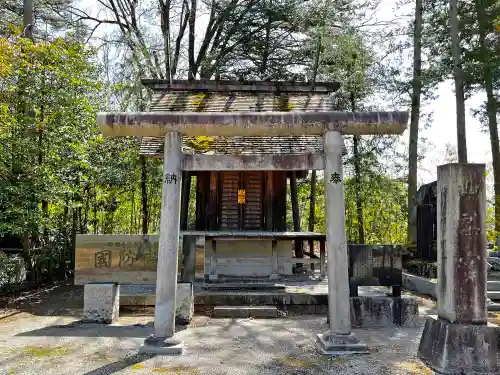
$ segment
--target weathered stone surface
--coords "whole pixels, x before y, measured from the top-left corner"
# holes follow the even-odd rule
[[[112,323],[119,315],[119,285],[112,283],[97,283],[95,284],[86,284],[84,287],[84,321],[103,323]]]
[[[356,327],[387,327],[394,326],[415,327],[419,324],[418,317],[418,305],[415,299],[410,297],[397,297],[395,298],[386,296],[374,297],[351,297],[351,317],[352,325]]]
[[[273,264],[272,239],[262,239],[258,241],[243,238],[237,239],[226,238],[216,239],[216,252],[214,253],[212,245],[212,239],[206,241],[205,248],[205,276],[207,279],[213,269],[213,262],[216,263],[215,273],[219,276],[264,277],[269,277],[273,272]],[[277,242],[276,250],[277,254],[278,275],[292,275],[292,241],[281,240]]]
[[[145,340],[139,349],[139,353],[146,354],[169,355],[182,355],[184,346],[182,342],[171,338],[167,339],[164,337],[159,337],[152,335],[145,339]]]
[[[324,176],[326,228],[326,247],[328,263],[327,271],[328,279],[329,328],[332,334],[350,335],[351,327],[349,307],[349,284],[347,246],[346,242],[344,189],[342,163],[342,151],[345,146],[343,136],[338,132],[333,131],[325,133],[324,140],[324,146],[326,158]]]
[[[157,263],[157,275],[162,275],[156,279],[156,295],[154,329],[155,337],[172,337],[175,332],[176,298],[179,243],[181,186],[182,180],[181,166],[182,154],[181,148],[182,142],[182,136],[176,132],[170,132],[165,135],[164,142],[164,156],[163,179],[160,222],[160,232]]]
[[[189,322],[193,318],[194,312],[194,303],[193,288],[191,283],[177,283],[176,308],[176,323]]]
[[[120,305],[125,306],[155,306],[155,289],[154,285],[121,285]],[[177,283],[176,306],[176,324],[181,324],[190,322],[194,313],[194,301],[193,288],[191,283]]]
[[[409,290],[422,294],[437,298],[437,281],[421,277],[406,273],[403,273],[403,287]],[[487,311],[500,311],[500,304],[492,301],[493,300],[500,300],[500,281],[488,281],[487,284]]]
[[[486,266],[487,252],[485,228],[486,197],[485,186],[485,166],[481,164],[448,164],[438,167],[437,197],[438,239],[438,313],[440,317],[453,323],[474,324],[485,324],[487,320],[486,299],[486,289],[487,273]]]
[[[418,276],[403,272],[402,279],[403,287],[410,290],[426,295],[437,298],[437,281]]]
[[[496,271],[500,271],[500,258],[494,257],[490,257],[489,256],[488,261],[491,265],[491,268]]]
[[[500,327],[493,325],[483,325],[453,324],[436,317],[428,317],[425,325],[417,355],[434,371],[440,374],[467,375],[483,375],[500,373]]]
[[[353,334],[346,335],[342,335],[332,334],[328,332],[327,333],[319,334],[317,336],[317,344],[322,354],[327,355],[334,355],[361,354],[368,353],[368,348],[366,344],[360,343]]]
[[[200,171],[213,170],[217,171],[244,170],[248,171],[252,170],[261,171],[284,170],[324,170],[324,154],[317,154],[305,153],[296,155],[219,155],[185,154],[182,169],[189,171]]]
[[[268,136],[291,135],[320,135],[326,132],[340,132],[346,134],[402,134],[406,128],[408,120],[408,112],[328,112],[239,112],[188,112],[184,113],[160,112],[141,112],[137,113],[117,112],[98,113],[97,120],[100,129],[104,136],[149,136],[156,137],[163,136],[169,132],[177,132],[190,136]]]

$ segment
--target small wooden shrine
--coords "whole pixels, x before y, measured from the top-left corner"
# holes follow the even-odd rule
[[[144,84],[155,92],[150,112],[106,112],[98,114],[97,121],[104,136],[143,136],[143,152],[153,156],[161,156],[163,144],[164,172],[160,229],[156,270],[156,295],[154,335],[145,340],[142,351],[150,353],[182,353],[182,344],[174,340],[179,239],[202,236],[205,242],[205,272],[209,280],[217,280],[218,275],[254,276],[275,278],[288,273],[290,264],[304,262],[291,259],[291,241],[299,238],[325,241],[328,256],[329,330],[317,336],[318,342],[324,353],[358,351],[364,348],[351,334],[348,264],[346,243],[342,159],[344,144],[343,135],[402,134],[409,119],[407,112],[336,112],[329,95],[339,88],[339,83],[247,82],[221,81],[180,81],[144,80]],[[285,232],[285,190],[287,173],[324,169],[326,234]],[[187,195],[181,200],[181,190],[187,191],[190,176],[197,177],[196,226],[194,231],[183,231],[180,218],[186,219]],[[189,137],[213,137],[213,144],[204,150],[189,148]]]
[[[323,140],[321,135],[303,135],[299,136],[237,136],[229,137],[217,136],[206,139],[203,147],[196,149],[192,137],[184,137],[183,152],[188,155],[209,156],[212,160],[232,156],[239,167],[219,165],[207,161],[204,166],[191,166],[185,161],[184,168],[197,170],[184,172],[180,221],[182,230],[187,230],[190,180],[196,177],[196,218],[193,230],[215,232],[227,231],[243,233],[250,231],[286,233],[288,229],[286,223],[287,180],[293,173],[297,177],[305,177],[310,169],[322,169]],[[176,84],[169,86],[159,81],[144,80],[144,84],[153,90],[152,111],[187,112],[266,112],[323,111],[331,109],[332,104],[329,95],[338,89],[338,83],[319,83],[315,86],[288,83],[266,82],[241,83],[237,82],[221,82],[205,85]],[[218,263],[216,273],[225,276],[259,277],[275,275],[272,266],[272,242],[268,236],[261,236],[258,242],[254,232],[252,238],[226,239],[222,238],[211,240],[217,242]],[[292,238],[282,236],[276,247],[279,260],[279,274],[291,276],[293,267]],[[141,155],[155,157],[164,157],[163,137],[144,137],[141,146]],[[324,235],[317,233],[304,233],[293,236],[308,239],[315,239],[323,244],[317,247],[324,249]],[[205,247],[203,260],[197,259],[196,263],[208,264],[211,258],[212,246],[209,242]],[[265,163],[262,168],[249,166],[248,159],[272,163],[272,170],[266,170]],[[319,256],[316,260],[306,259],[305,263],[321,263]],[[211,267],[205,267],[208,279]]]

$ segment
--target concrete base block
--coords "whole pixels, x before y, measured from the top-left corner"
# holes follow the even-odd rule
[[[500,327],[493,325],[476,325],[452,324],[435,316],[427,318],[418,351],[419,358],[436,373],[457,375],[461,374],[474,375],[500,374]]]
[[[155,306],[156,299],[155,294],[155,285],[122,285],[121,288],[120,304],[123,306]],[[176,306],[176,324],[182,324],[188,323],[191,321],[194,314],[194,298],[192,283],[189,282],[185,283],[177,283]]]
[[[139,353],[147,354],[168,355],[183,355],[183,343],[179,341],[171,339],[161,338],[156,337],[151,335],[144,341],[139,350]]]
[[[276,318],[278,314],[277,308],[274,306],[217,306],[213,308],[213,316],[221,318],[246,318],[250,317],[257,318]]]
[[[488,292],[493,291],[500,291],[500,281],[496,280],[488,280],[487,283],[487,288]]]
[[[325,355],[337,355],[360,354],[368,353],[368,349],[366,344],[359,343],[359,341],[352,335],[334,335],[329,332],[317,335],[317,344],[320,351]]]
[[[402,274],[402,281],[403,287],[409,290],[422,294],[437,298],[437,281],[404,272]]]
[[[93,322],[111,324],[119,315],[119,301],[120,295],[119,290],[119,285],[112,283],[94,283],[84,285],[84,315],[83,320],[86,322]]]
[[[408,297],[371,296],[351,297],[351,322],[354,327],[388,327],[392,326],[415,327],[419,325],[418,312],[418,303],[414,298]]]

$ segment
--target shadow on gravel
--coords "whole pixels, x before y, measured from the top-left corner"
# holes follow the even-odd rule
[[[153,333],[153,323],[128,325],[110,325],[95,323],[87,323],[83,321],[77,321],[63,325],[54,325],[30,331],[20,333],[16,336],[44,336],[79,337],[141,337],[146,338],[149,334]],[[176,333],[186,329],[188,326],[176,326]]]
[[[128,367],[155,357],[155,354],[136,354],[124,358],[115,362],[108,364],[88,372],[87,372],[82,375],[110,375],[125,369]]]

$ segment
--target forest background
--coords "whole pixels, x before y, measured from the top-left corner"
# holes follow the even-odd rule
[[[148,109],[151,93],[139,84],[141,78],[339,81],[343,86],[333,97],[339,110],[410,110],[411,128],[402,136],[346,137],[347,154],[344,158],[347,238],[349,243],[407,244],[412,249],[416,241],[416,191],[419,185],[432,179],[436,165],[457,160],[457,147],[442,141],[440,134],[455,132],[453,107],[445,124],[434,123],[434,140],[423,136],[432,124],[439,93],[454,95],[447,87],[456,74],[450,29],[450,3],[446,0],[216,0],[33,0],[0,0],[0,234],[5,244],[20,239],[29,280],[34,283],[70,275],[74,265],[74,248],[76,233],[157,233],[159,229],[162,161],[139,156],[139,138],[102,138],[95,122],[99,110],[141,111]],[[464,98],[469,110],[463,119],[482,126],[472,134],[483,132],[481,144],[468,143],[473,162],[488,154],[488,239],[494,241],[500,228],[500,209],[495,214],[495,200],[500,207],[500,157],[498,137],[499,43],[498,22],[500,7],[492,0],[461,0],[458,7],[458,29],[461,76]],[[325,231],[322,173],[311,173],[289,186],[287,222],[290,229]],[[291,203],[296,196],[299,217],[294,220]],[[26,6],[33,6],[32,18],[26,18]],[[7,267],[6,257],[0,253],[0,267]],[[203,147],[207,139],[199,139],[192,146]],[[444,151],[435,156],[436,144]],[[467,146],[459,140],[458,152]]]

